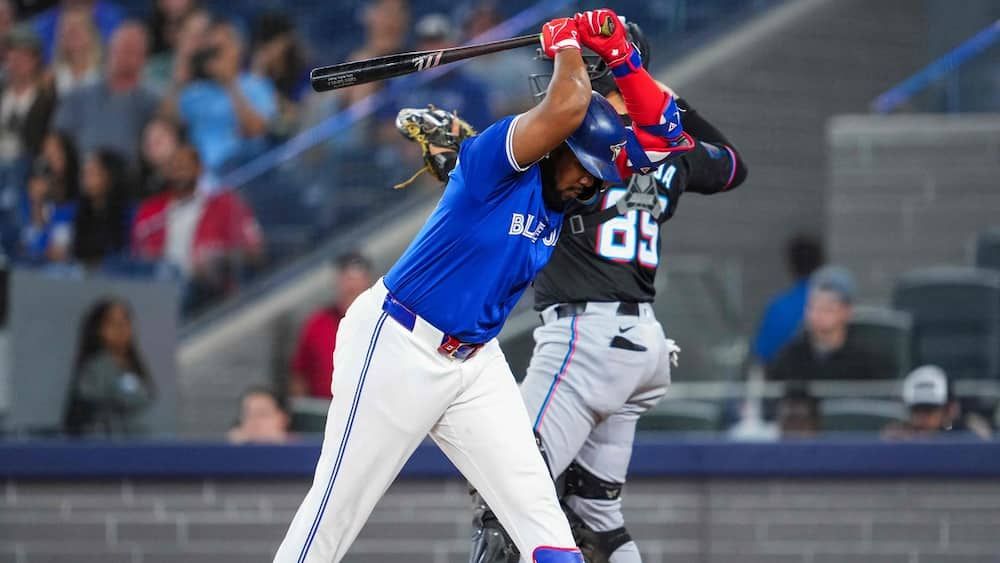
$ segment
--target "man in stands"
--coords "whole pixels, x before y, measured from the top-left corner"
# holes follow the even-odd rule
[[[823,249],[819,241],[810,236],[798,235],[788,241],[786,247],[786,262],[794,281],[792,286],[774,297],[768,304],[754,340],[753,352],[759,362],[763,365],[771,363],[783,347],[794,338],[801,327],[809,286],[809,276],[824,263]]]
[[[56,130],[68,133],[76,142],[82,154],[88,154],[100,148],[109,148],[127,157],[134,166],[138,161],[138,152],[142,131],[155,112],[158,105],[156,96],[140,84],[145,64],[148,47],[148,35],[144,26],[137,22],[126,22],[112,34],[104,80],[90,86],[84,86],[74,91],[60,103],[55,117],[54,126]]]
[[[314,312],[303,325],[291,364],[291,375],[289,383],[289,396],[306,396],[330,399],[332,395],[333,352],[340,322],[351,303],[373,283],[371,262],[358,252],[348,252],[337,258],[334,264],[336,293],[333,303]]]
[[[908,418],[905,422],[892,423],[883,430],[883,437],[890,440],[937,436],[946,433],[953,435],[970,433],[983,439],[990,439],[992,434],[989,423],[980,416],[974,413],[963,415],[959,402],[954,397],[951,383],[943,370],[935,365],[924,365],[915,369],[904,379],[902,393],[903,401],[908,410]]]
[[[805,330],[796,337],[780,352],[775,360],[767,369],[767,379],[778,381],[847,380],[870,380],[891,377],[891,369],[884,360],[874,355],[848,338],[848,325],[852,315],[852,308],[856,295],[856,286],[852,274],[842,267],[827,266],[814,273],[810,283],[804,321]]]
[[[143,260],[165,261],[175,266],[190,283],[185,299],[187,308],[195,308],[205,301],[228,293],[236,284],[241,272],[260,261],[263,251],[263,242],[259,226],[251,210],[234,191],[222,189],[209,194],[197,188],[203,169],[198,153],[191,144],[181,144],[173,154],[167,180],[167,189],[144,200],[137,211],[132,231],[132,248],[135,255]]]

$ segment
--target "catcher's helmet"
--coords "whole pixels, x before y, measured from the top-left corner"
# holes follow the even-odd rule
[[[593,90],[605,96],[612,92],[618,91],[609,67],[597,54],[585,49],[582,55],[588,72]],[[638,24],[626,20],[619,15],[626,27],[627,39],[641,55],[643,67],[648,69],[651,55],[650,44]],[[528,75],[533,96],[538,99],[544,96],[552,76],[552,72]],[[548,59],[541,55],[538,57],[544,59],[551,64]]]
[[[592,92],[592,97],[586,114],[581,124],[565,142],[584,168],[592,175],[606,184],[622,183],[621,177],[614,162],[626,144],[626,132],[621,120],[613,107],[603,96],[596,92]]]

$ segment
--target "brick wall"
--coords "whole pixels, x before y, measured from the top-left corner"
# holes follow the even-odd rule
[[[854,480],[717,480],[652,480],[632,482],[626,489],[627,519],[648,563],[1000,563],[1000,481]],[[131,481],[49,482],[7,481],[0,497],[0,563],[245,563],[269,561],[307,485],[302,481]],[[393,486],[378,507],[345,561],[380,563],[446,563],[466,561],[469,529],[465,487],[459,481],[406,481]]]
[[[840,116],[830,122],[827,136],[830,150],[830,187],[828,196],[827,239],[832,259],[854,270],[865,300],[877,303],[888,303],[895,278],[909,269],[945,264],[971,265],[971,245],[978,232],[1000,225],[1000,193],[997,189],[1000,172],[1000,115],[981,114],[960,116],[946,115]]]

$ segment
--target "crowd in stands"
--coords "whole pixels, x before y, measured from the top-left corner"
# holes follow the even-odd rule
[[[211,13],[199,0],[155,0],[147,13],[131,13],[111,0],[65,0],[28,3],[0,0],[0,55],[4,60],[0,85],[0,243],[8,261],[28,265],[125,273],[170,274],[188,283],[185,305],[190,310],[228,293],[259,269],[264,259],[264,237],[249,205],[223,179],[231,172],[306,127],[386,87],[388,83],[374,83],[320,96],[308,88],[309,48],[288,14],[253,7],[245,21]],[[455,70],[419,87],[394,89],[369,121],[330,141],[327,163],[343,160],[336,147],[373,147],[375,165],[403,174],[418,157],[392,127],[397,107],[436,104],[456,111],[480,128],[503,112],[522,110],[530,101],[527,77],[534,63],[530,52],[510,52],[492,57],[472,71]],[[414,48],[427,49],[454,46],[497,24],[503,19],[494,7],[485,4],[468,13],[461,27],[446,14],[429,14],[412,23],[407,0],[370,0],[358,11],[365,42],[350,55],[353,60]],[[176,151],[188,143],[196,149],[199,173],[193,188],[173,170]],[[218,225],[220,215],[233,215]],[[373,170],[372,183],[381,177]]]

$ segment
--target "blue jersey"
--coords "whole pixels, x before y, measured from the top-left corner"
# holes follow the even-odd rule
[[[461,145],[458,161],[437,207],[404,254],[385,277],[386,286],[401,303],[443,332],[469,343],[485,342],[497,335],[513,307],[552,254],[563,219],[562,213],[547,208],[543,200],[540,167],[536,164],[521,169],[512,155],[511,144],[516,117],[507,117],[495,123],[480,134]]]

